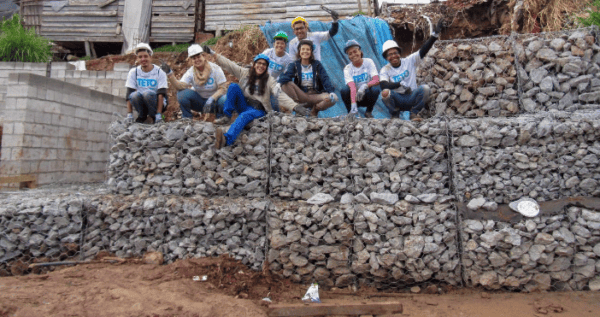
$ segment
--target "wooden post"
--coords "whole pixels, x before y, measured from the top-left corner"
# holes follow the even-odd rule
[[[372,4],[371,0],[367,0],[368,10],[368,16],[372,16]]]
[[[91,57],[92,55],[90,47],[90,43],[89,41],[85,41],[84,44],[85,48],[86,56],[90,56]]]
[[[90,42],[90,46],[92,54],[92,58],[96,58],[98,57],[95,50],[94,45],[94,43],[92,42]]]
[[[362,7],[361,0],[357,0],[358,2],[358,6],[359,12],[362,12]]]

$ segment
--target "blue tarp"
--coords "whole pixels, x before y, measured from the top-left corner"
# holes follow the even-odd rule
[[[341,100],[340,90],[345,86],[343,73],[343,69],[350,62],[343,50],[345,43],[352,38],[358,41],[361,46],[365,58],[369,58],[373,60],[379,69],[388,62],[381,56],[381,49],[384,42],[393,38],[388,24],[383,20],[359,15],[349,20],[339,20],[339,32],[331,39],[321,43],[321,54],[322,62],[330,78],[336,89],[339,100],[336,105],[325,111],[319,112],[319,117],[334,117],[347,114],[346,108]],[[271,47],[273,44],[272,38],[279,31],[285,31],[288,35],[290,40],[295,37],[289,21],[284,23],[272,23],[268,22],[263,26],[260,27]],[[390,118],[389,113],[379,98],[372,114],[377,118]],[[319,31],[328,31],[331,27],[331,22],[325,23],[318,21],[309,22],[309,29],[314,32]],[[359,108],[359,111],[363,117],[365,108]]]

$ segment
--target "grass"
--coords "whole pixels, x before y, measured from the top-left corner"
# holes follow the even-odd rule
[[[86,54],[86,56],[79,58],[79,60],[84,61],[86,61],[91,60],[91,56],[87,56]]]
[[[182,43],[174,46],[172,45],[167,45],[159,47],[154,49],[154,52],[176,52],[180,53],[186,51],[190,45],[189,43]]]
[[[593,10],[589,9],[585,11],[590,15],[586,18],[583,18],[579,17],[578,19],[580,23],[584,26],[591,26],[593,25],[600,26],[600,0],[595,0],[592,4]]]
[[[47,62],[52,59],[51,41],[35,33],[34,29],[27,30],[22,26],[19,15],[15,14],[9,19],[2,21],[0,25],[0,61],[36,62]]]

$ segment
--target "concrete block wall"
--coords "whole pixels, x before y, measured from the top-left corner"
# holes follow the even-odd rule
[[[129,63],[118,63],[114,65],[114,71],[78,71],[74,69],[74,66],[67,63],[52,63],[49,77],[87,88],[116,96],[124,97],[126,93],[125,84],[130,67]]]
[[[48,68],[48,63],[34,63],[12,62],[1,62],[0,65],[0,114],[3,110],[5,105],[5,101],[10,73],[32,73],[41,76],[46,76]]]
[[[27,73],[15,73],[9,75],[4,115],[0,169],[0,175],[5,176],[27,174],[36,174],[39,185],[54,183],[85,182],[96,182],[104,180],[109,154],[108,124],[113,120],[113,113],[125,114],[125,99],[72,84],[49,78]]]

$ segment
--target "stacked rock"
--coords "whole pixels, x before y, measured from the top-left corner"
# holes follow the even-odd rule
[[[150,196],[175,194],[180,195],[215,195],[235,197],[264,197],[266,188],[268,167],[267,156],[269,123],[265,120],[257,120],[249,131],[242,133],[234,145],[215,150],[214,127],[212,123],[196,122],[186,120],[167,124],[151,125],[113,123],[110,130],[114,143],[111,149],[110,162],[108,168],[108,186],[117,194],[139,194],[146,191]]]
[[[592,29],[581,29],[573,32],[551,33],[543,37],[528,35],[522,35],[515,42],[515,53],[519,63],[519,78],[522,88],[522,101],[523,109],[528,112],[535,112],[549,110],[563,110],[570,111],[588,108],[597,108],[600,100],[600,48],[597,44]]]
[[[83,200],[75,196],[33,197],[26,197],[20,194],[7,196],[0,201],[0,276],[13,275],[19,275],[28,272],[28,264],[35,262],[48,262],[79,259],[82,224],[82,216]]]
[[[478,220],[462,219],[463,264],[467,283],[472,286],[481,285],[489,289],[505,288],[528,291],[563,290],[580,290],[598,287],[599,279],[593,279],[600,270],[600,212],[570,206],[567,212],[554,215],[545,215],[522,220],[516,223],[499,222],[492,220]]]
[[[514,64],[514,57],[511,37],[493,37],[475,41],[471,40],[455,41],[438,41],[433,49],[426,56],[418,72],[418,83],[427,84],[432,88],[431,105],[435,105],[435,115],[475,117],[489,116],[494,117],[512,115],[519,112],[518,99],[517,74]]]
[[[267,219],[269,230],[269,248],[267,256],[270,271],[281,276],[288,277],[297,282],[316,282],[325,287],[345,287],[355,282],[355,276],[350,270],[350,256],[354,232],[353,228],[354,210],[351,205],[327,204],[320,206],[297,202],[279,202],[271,205],[268,214]]]
[[[570,113],[553,112],[503,119],[452,120],[449,127],[453,136],[451,150],[454,188],[458,201],[467,201],[472,198],[481,197],[497,203],[508,203],[525,196],[541,201],[577,196],[600,196],[598,185],[600,175],[596,172],[600,166],[600,142],[600,125],[598,121],[599,114],[593,113],[580,114],[575,117]]]
[[[350,178],[351,182],[348,187],[348,191],[354,194],[362,193],[369,197],[371,193],[390,193],[397,194],[402,198],[408,194],[415,196],[427,203],[447,200],[450,194],[449,185],[450,181],[447,154],[447,121],[438,117],[419,124],[410,121],[396,120],[365,120],[347,125],[349,135],[348,142],[345,147],[350,159],[347,165],[339,166],[338,172]]]
[[[441,281],[453,285],[458,285],[461,281],[461,271],[457,237],[457,221],[455,208],[449,204],[419,204],[417,199],[409,195],[409,200],[418,204],[412,204],[407,201],[401,201],[392,206],[372,204],[355,206],[356,212],[355,226],[356,234],[353,245],[352,270],[359,278],[360,284],[368,284],[378,288],[403,287],[413,284],[433,280]]]
[[[254,269],[260,269],[264,260],[264,254],[266,246],[266,226],[265,215],[268,201],[220,198],[206,199],[201,198],[191,199],[174,196],[166,196],[142,198],[131,196],[119,196],[109,197],[95,197],[90,201],[87,213],[87,228],[84,238],[83,251],[86,258],[91,258],[103,250],[121,257],[141,256],[147,251],[158,251],[163,253],[165,262],[172,262],[177,259],[197,257],[217,256],[226,253]]]
[[[270,182],[270,192],[272,196],[287,199],[307,199],[320,192],[330,194],[337,199],[348,189],[350,182],[350,177],[338,171],[348,165],[348,158],[344,147],[347,137],[344,121],[324,120],[300,118],[282,114],[276,114],[271,117],[272,128],[271,135],[271,150],[270,165],[271,169]]]

